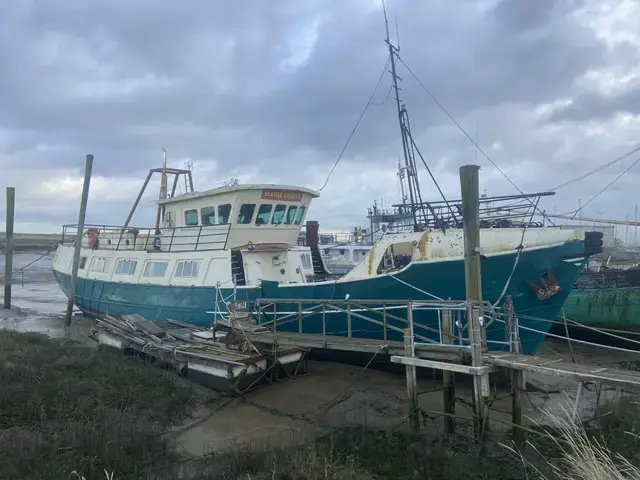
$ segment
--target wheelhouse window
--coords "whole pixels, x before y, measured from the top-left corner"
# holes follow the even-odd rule
[[[86,256],[82,256],[80,259],[79,266],[78,265],[79,269],[80,269],[84,270],[86,266],[87,258]]]
[[[131,260],[121,259],[117,262],[115,270],[115,274],[120,275],[133,275],[135,272],[137,264],[137,260]]]
[[[145,265],[143,273],[143,277],[164,277],[166,273],[168,265],[168,261],[148,261]]]
[[[229,219],[231,211],[231,205],[229,204],[218,205],[218,224],[225,224],[229,223]]]
[[[201,219],[201,225],[208,226],[215,225],[215,207],[204,207],[200,209]]]
[[[275,207],[272,219],[272,224],[273,224],[277,225],[282,223],[285,213],[286,209],[286,205],[284,204],[277,204]]]
[[[309,253],[304,253],[302,254],[301,255],[301,260],[303,268],[308,270],[312,269],[312,265],[311,256]]]
[[[298,225],[301,223],[305,213],[306,207],[303,205],[298,208],[297,214],[295,218],[295,224]]]
[[[95,257],[92,261],[90,268],[91,272],[105,273],[107,270],[108,262],[106,257]]]
[[[294,220],[296,216],[297,207],[295,206],[289,206],[285,220],[285,224],[290,225],[294,223]]]
[[[255,223],[258,225],[263,225],[268,223],[270,218],[271,212],[273,206],[270,204],[261,204],[258,210]]]
[[[257,204],[243,204],[240,208],[238,215],[237,222],[239,224],[250,224],[252,220],[256,205]]]
[[[188,277],[197,277],[199,273],[200,267],[200,261],[180,261],[177,265],[175,275],[175,277],[183,278]]]
[[[184,212],[185,224],[187,226],[194,226],[198,225],[198,213],[196,209],[191,209],[193,210],[188,210]]]

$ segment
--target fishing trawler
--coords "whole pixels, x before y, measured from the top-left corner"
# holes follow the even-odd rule
[[[206,191],[166,195],[158,201],[158,224],[153,228],[130,227],[128,220],[123,226],[86,225],[83,232],[75,299],[76,306],[88,314],[122,315],[136,313],[154,322],[172,319],[210,328],[218,315],[227,314],[229,301],[243,302],[248,312],[259,298],[316,299],[402,299],[465,298],[463,235],[460,228],[385,234],[353,270],[336,280],[325,280],[326,270],[317,241],[318,223],[305,220],[311,203],[319,194],[311,189],[287,185],[239,185],[235,184]],[[481,229],[483,299],[495,303],[510,295],[517,312],[540,320],[522,320],[521,324],[546,333],[550,324],[543,322],[556,317],[579,275],[586,259],[594,250],[588,231],[546,227],[529,229],[499,228]],[[63,238],[55,253],[53,271],[62,290],[69,295],[76,225],[63,226]],[[335,314],[325,323],[306,320],[307,333],[345,334],[345,315]],[[381,339],[382,332],[373,324],[353,319],[353,336]],[[522,336],[524,351],[535,353],[545,334],[524,330]],[[415,311],[414,321],[437,326],[432,311]],[[503,328],[496,323],[487,333],[489,341],[503,339]],[[187,175],[191,172],[163,167],[149,173]],[[297,245],[302,226],[306,226],[307,245]]]
[[[416,154],[429,169],[412,137],[407,110],[400,102],[395,67],[397,48],[392,45],[386,33],[405,162],[407,200],[399,208],[404,219],[394,228],[387,228],[354,269],[339,278],[330,279],[318,246],[318,223],[306,220],[311,203],[320,192],[294,185],[231,185],[195,193],[190,171],[165,167],[151,170],[124,225],[115,227],[96,225],[84,227],[74,303],[85,313],[120,315],[135,313],[155,322],[173,319],[209,328],[233,306],[252,316],[257,299],[326,300],[362,299],[383,309],[385,300],[465,299],[464,265],[461,202],[447,200],[438,186],[443,201],[423,202],[416,167]],[[553,194],[548,192],[538,194],[494,197],[480,209],[481,280],[482,298],[498,308],[508,300],[520,318],[522,353],[535,353],[561,308],[590,255],[601,252],[602,240],[581,229],[542,228],[523,217],[522,210],[537,205],[540,197]],[[135,228],[128,224],[153,173],[162,174],[155,227]],[[63,291],[69,296],[74,251],[71,240],[77,232],[77,225],[63,226],[63,239],[54,256],[53,271]],[[305,317],[303,333],[324,333],[328,335],[347,335],[347,313],[339,311]],[[352,315],[349,331],[354,337],[384,339],[383,327]],[[489,348],[504,348],[504,326],[495,321],[486,327]],[[413,310],[413,322],[438,330],[438,313],[431,309]],[[188,178],[189,193],[174,195],[181,174]],[[294,310],[275,312],[260,318],[276,321]],[[298,331],[298,323],[277,324],[278,330]],[[306,225],[306,245],[298,245],[299,232]],[[407,306],[394,310],[394,316],[408,318]],[[401,340],[402,332],[390,331],[387,340]],[[174,175],[172,193],[167,192],[167,175]]]

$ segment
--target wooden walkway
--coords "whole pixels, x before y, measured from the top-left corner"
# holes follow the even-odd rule
[[[255,344],[275,344],[281,347],[316,348],[351,352],[374,353],[380,353],[390,355],[405,355],[405,342],[379,340],[342,336],[334,336],[318,334],[306,334],[283,332],[268,332],[243,332],[248,340]],[[430,345],[415,345],[415,357],[422,359],[427,359],[466,363],[470,357],[470,348],[466,346],[435,344]]]
[[[595,365],[573,363],[562,359],[552,359],[526,355],[509,353],[493,354],[489,353],[483,356],[484,363],[491,366],[500,367],[526,372],[530,372],[587,382],[594,382],[618,386],[640,387],[640,371],[602,367]]]

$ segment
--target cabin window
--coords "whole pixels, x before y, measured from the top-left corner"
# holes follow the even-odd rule
[[[239,211],[238,215],[237,224],[247,224],[251,223],[255,209],[256,205],[254,204],[242,204]]]
[[[301,255],[301,260],[303,268],[308,270],[312,268],[312,266],[311,257],[309,253],[305,253]]]
[[[92,261],[92,263],[90,269],[91,271],[101,273],[105,273],[107,270],[108,262],[106,258],[104,257],[95,257]]]
[[[215,225],[215,207],[204,207],[200,209],[201,217],[201,225],[208,226]]]
[[[295,218],[295,224],[298,225],[300,224],[303,218],[305,211],[306,207],[304,205],[300,207],[299,208],[297,214]]]
[[[277,225],[282,223],[286,209],[286,205],[284,204],[279,204],[275,206],[275,208],[272,219],[272,224],[273,224]]]
[[[231,211],[231,205],[229,204],[218,205],[218,224],[225,224],[229,223],[229,219]]]
[[[197,277],[199,273],[200,265],[201,261],[180,261],[177,265],[175,275],[175,277]]]
[[[297,207],[295,206],[289,206],[286,217],[285,222],[285,224],[290,225],[294,223],[294,220],[296,216]]]
[[[196,209],[191,209],[193,210],[188,210],[184,212],[185,221],[185,225],[188,226],[194,226],[198,225],[198,213]]]
[[[145,268],[143,274],[144,277],[164,277],[168,266],[168,261],[149,261],[145,264]]]
[[[256,225],[263,225],[268,223],[270,218],[271,212],[273,206],[270,204],[261,204],[258,211],[255,221]]]
[[[86,256],[82,256],[80,259],[78,268],[84,270],[86,265],[87,259],[87,257]]]
[[[134,275],[137,264],[137,260],[131,260],[119,259],[116,265],[115,274],[120,275]]]

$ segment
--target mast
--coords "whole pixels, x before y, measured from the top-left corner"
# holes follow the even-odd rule
[[[161,180],[159,198],[161,200],[167,197],[167,152],[163,147],[162,152],[163,157],[161,173]],[[161,220],[164,216],[164,205],[159,203],[158,205],[157,212],[155,229],[158,234]]]
[[[415,205],[416,201],[415,188],[420,189],[416,182],[415,185],[412,177],[417,175],[415,169],[411,167],[411,162],[409,154],[409,145],[403,121],[403,111],[406,111],[404,105],[402,105],[399,96],[398,77],[396,73],[396,63],[395,54],[400,50],[390,42],[388,21],[386,12],[386,8],[383,1],[383,9],[385,21],[386,33],[386,41],[388,48],[390,59],[391,73],[393,81],[393,86],[398,114],[399,127],[400,127],[407,179],[409,194],[409,198],[411,206],[411,213],[413,221],[414,231],[420,231],[417,218]]]

